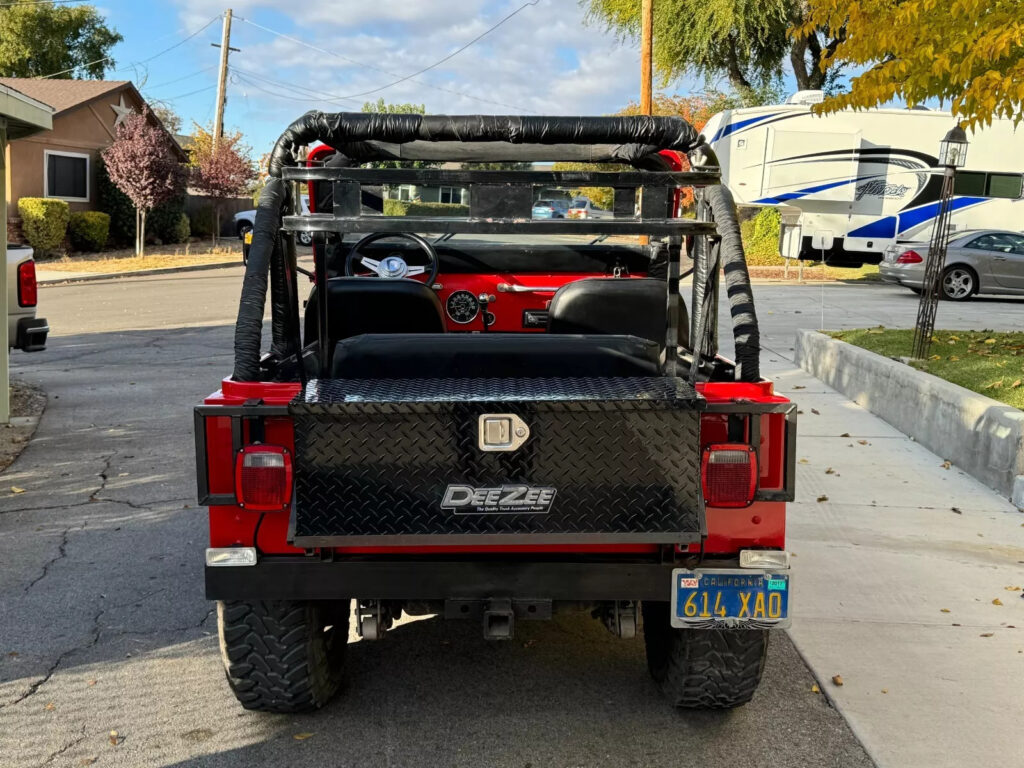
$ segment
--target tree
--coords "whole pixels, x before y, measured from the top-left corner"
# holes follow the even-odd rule
[[[740,98],[715,91],[710,91],[705,94],[690,96],[655,94],[652,100],[652,111],[654,115],[682,117],[699,131],[703,130],[705,124],[715,114],[723,110],[739,106]],[[602,208],[612,208],[613,189],[586,187],[572,190],[573,196],[588,196],[594,204]],[[555,163],[554,170],[613,170],[613,167],[583,163]],[[615,115],[639,115],[643,113],[638,102],[631,102]],[[694,201],[692,188],[684,188],[681,203],[683,208],[689,208]],[[683,170],[689,170],[688,158],[683,156]],[[626,166],[615,166],[624,170]]]
[[[144,253],[146,216],[154,207],[180,193],[184,182],[184,172],[174,153],[169,135],[162,129],[152,124],[147,110],[143,114],[134,113],[125,118],[118,127],[116,140],[102,154],[109,177],[120,190],[129,197],[136,209],[136,236],[135,251],[138,256]]]
[[[385,102],[382,97],[376,102],[367,102],[363,104],[361,111],[365,113],[394,114],[426,114],[425,105],[421,104],[403,103],[391,104]],[[435,168],[439,166],[437,162],[417,160],[418,161],[375,161],[366,163],[364,167],[377,168]]]
[[[225,199],[246,194],[257,177],[257,172],[251,157],[251,149],[242,142],[242,133],[238,132],[223,135],[215,147],[212,127],[203,127],[194,123],[193,141],[190,161],[192,186],[214,200],[214,223],[213,242],[217,241],[220,231],[220,215],[222,203]]]
[[[108,57],[112,47],[124,39],[121,35],[105,25],[104,20],[95,7],[90,5],[58,5],[30,0],[13,0],[17,4],[0,9],[0,75],[10,77],[40,77],[52,75],[63,78],[84,78],[101,79],[106,71],[114,66],[114,60]]]
[[[723,75],[748,106],[776,97],[783,70],[783,62],[788,61],[800,89],[833,89],[842,69],[837,63],[823,69],[823,64],[845,37],[844,25],[803,24],[808,0],[658,0],[654,6],[653,59],[664,86],[684,74],[697,74],[712,83]],[[641,3],[636,0],[579,0],[587,9],[587,20],[604,26],[626,40],[639,40]],[[792,37],[787,33],[790,26],[800,27],[800,33]]]
[[[850,92],[830,97],[817,111],[832,112],[845,108],[869,108],[901,97],[912,107],[933,98],[949,104],[953,113],[971,127],[990,124],[994,118],[1010,118],[1017,125],[1024,117],[1024,2],[1020,0],[956,0],[951,3],[938,3],[928,0],[811,0],[803,25],[794,32],[801,35],[808,26],[845,24],[847,35],[822,61],[822,67],[852,66],[869,68],[851,81]]]
[[[179,134],[182,126],[182,118],[168,105],[159,101],[150,101],[150,108],[153,113],[160,121],[170,134]]]

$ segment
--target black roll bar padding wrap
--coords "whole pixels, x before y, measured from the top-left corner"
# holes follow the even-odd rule
[[[730,191],[723,184],[704,188],[703,194],[717,225],[721,251],[720,256],[725,278],[727,295],[730,303],[738,380],[746,382],[760,381],[759,359],[760,355],[759,328],[748,269],[743,248],[735,203]]]
[[[234,347],[235,356],[233,378],[237,381],[258,381],[260,370],[261,337],[271,259],[281,224],[282,210],[287,194],[287,183],[278,178],[270,178],[262,191],[254,223],[253,236],[242,287],[238,317],[235,328]]]
[[[682,118],[641,116],[596,117],[498,116],[476,115],[457,116],[361,113],[328,113],[310,111],[294,122],[282,134],[270,155],[269,174],[279,178],[283,167],[297,162],[296,150],[317,140],[336,148],[354,142],[373,141],[403,144],[412,141],[503,142],[514,144],[597,144],[643,145],[688,152],[701,143],[700,133]]]

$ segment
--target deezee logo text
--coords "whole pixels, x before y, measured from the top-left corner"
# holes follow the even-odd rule
[[[475,513],[500,514],[547,513],[550,509],[556,494],[555,488],[523,485],[505,485],[498,487],[475,487],[463,485],[448,485],[441,504],[441,508],[453,510],[457,514]]]

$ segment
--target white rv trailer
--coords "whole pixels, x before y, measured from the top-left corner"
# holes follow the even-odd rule
[[[936,159],[940,142],[955,122],[950,113],[919,109],[878,109],[814,116],[809,104],[821,100],[820,92],[799,92],[784,105],[726,110],[711,117],[703,130],[722,164],[723,179],[740,205],[781,207],[783,211],[783,256],[828,260],[831,264],[855,266],[880,261],[887,247],[898,242],[928,240],[938,209],[942,175]],[[1024,170],[1024,127],[1016,132],[1010,120],[999,120],[968,135],[967,165],[958,173],[950,227],[955,231],[980,228],[1024,230],[1024,205],[1022,185]]]

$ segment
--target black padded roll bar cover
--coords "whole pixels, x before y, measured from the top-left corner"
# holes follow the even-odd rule
[[[259,377],[259,363],[261,348],[261,338],[270,263],[281,222],[281,213],[287,192],[286,183],[278,178],[270,178],[263,190],[257,208],[253,231],[253,236],[242,287],[238,317],[235,328],[234,348],[235,358],[233,377],[236,381],[257,381]]]
[[[360,113],[327,113],[311,111],[299,118],[283,132],[272,152],[269,167],[270,176],[279,177],[283,166],[295,163],[294,149],[318,140],[335,147],[361,141],[380,141],[400,144],[415,141],[504,142],[515,144],[598,144],[645,145],[688,152],[701,142],[700,134],[683,118],[642,116],[593,117],[503,116],[472,115],[460,116]]]

